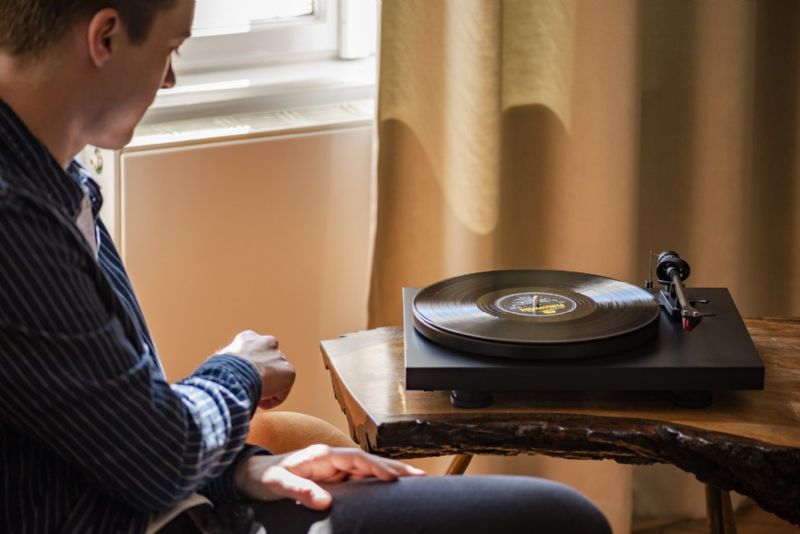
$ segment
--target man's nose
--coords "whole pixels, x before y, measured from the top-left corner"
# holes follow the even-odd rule
[[[175,86],[176,80],[175,74],[172,65],[171,61],[170,59],[161,87],[163,89],[167,89],[171,88]]]

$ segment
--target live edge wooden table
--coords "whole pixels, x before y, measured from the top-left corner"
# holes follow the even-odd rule
[[[495,393],[492,406],[478,409],[453,408],[447,391],[405,391],[402,328],[388,327],[349,334],[321,342],[324,361],[331,374],[334,393],[348,419],[352,436],[364,450],[395,459],[458,454],[448,473],[463,473],[472,454],[538,454],[577,459],[608,459],[627,464],[670,463],[705,482],[711,532],[736,532],[727,491],[731,489],[750,497],[764,509],[800,526],[800,319],[750,319],[745,322],[765,366],[765,390],[759,391],[716,392],[711,407],[696,409],[679,408],[662,394],[637,392],[609,394],[551,393]]]

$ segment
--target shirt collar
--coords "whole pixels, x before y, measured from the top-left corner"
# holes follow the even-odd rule
[[[8,186],[17,189],[21,189],[47,200],[66,214],[69,218],[74,219],[80,211],[80,206],[83,195],[81,187],[75,176],[70,176],[57,162],[42,143],[38,140],[7,103],[0,99],[0,169],[6,170],[0,176],[0,181],[5,181]]]
[[[83,188],[87,190],[92,207],[94,217],[97,218],[102,207],[103,203],[103,199],[100,186],[88,173],[85,168],[77,159],[73,159],[67,168],[66,172],[71,177]]]

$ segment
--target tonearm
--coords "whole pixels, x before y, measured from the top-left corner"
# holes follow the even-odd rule
[[[688,278],[691,270],[687,262],[681,258],[675,251],[668,250],[659,254],[656,267],[656,277],[658,282],[664,286],[657,294],[661,306],[675,319],[681,318],[683,331],[688,332],[698,325],[704,316],[708,316],[713,314],[701,312],[694,307],[697,302],[706,303],[707,301],[701,300],[691,301],[687,298],[683,281]]]

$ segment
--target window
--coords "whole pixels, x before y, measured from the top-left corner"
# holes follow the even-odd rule
[[[292,22],[299,18],[313,16],[317,13],[318,8],[313,0],[236,0],[225,2],[214,0],[197,0],[196,5],[193,33],[196,37],[247,32],[255,27],[276,22]]]
[[[161,90],[142,123],[152,124],[222,115],[249,113],[255,110],[274,110],[331,104],[374,97],[376,77],[374,55],[376,47],[379,0],[197,0],[193,37],[185,42],[173,63],[178,78],[175,88]]]
[[[187,41],[175,63],[176,72],[181,73],[210,72],[224,70],[247,68],[260,65],[322,59],[367,57],[374,52],[377,20],[377,0],[197,0],[193,38]]]

